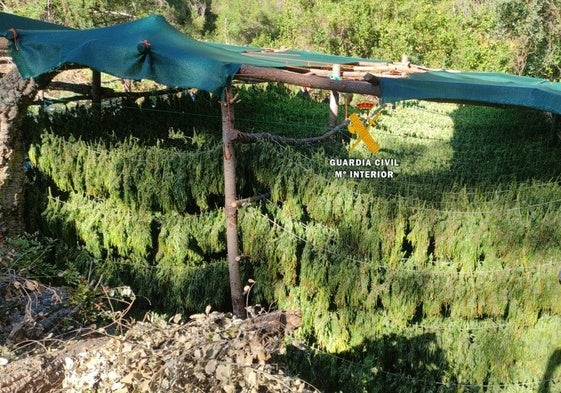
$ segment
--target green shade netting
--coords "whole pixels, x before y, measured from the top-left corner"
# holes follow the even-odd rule
[[[76,30],[20,17],[0,12],[0,34],[10,39],[10,52],[23,78],[35,77],[68,64],[76,64],[127,79],[149,79],[168,86],[195,88],[217,93],[239,69],[242,64],[276,68],[288,66],[302,66],[356,63],[362,59],[300,51],[264,51],[259,48],[202,42],[191,38],[175,29],[162,16],[154,15],[131,22],[96,29]],[[17,36],[13,41],[12,28],[16,28]]]
[[[0,35],[9,39],[10,52],[23,78],[35,77],[69,64],[76,64],[127,79],[149,79],[168,86],[199,89],[217,93],[226,85],[243,64],[274,68],[295,67],[329,67],[335,64],[357,64],[361,62],[375,62],[380,60],[365,59],[294,50],[273,51],[260,48],[198,41],[176,30],[162,16],[154,15],[131,22],[97,29],[77,30],[0,12]],[[383,103],[414,99],[479,103],[521,106],[561,113],[561,84],[541,79],[499,73],[431,71],[424,73],[411,74],[408,78],[380,78],[380,95]],[[16,29],[17,37],[11,31],[12,27]]]
[[[255,65],[259,65],[260,60],[271,61],[275,63],[274,67],[315,67],[330,68],[334,64],[359,64],[360,62],[371,63],[387,63],[387,61],[374,59],[368,59],[327,54],[322,53],[291,49],[283,50],[277,50],[265,49],[258,47],[241,46],[211,42],[207,42],[207,44],[219,48],[236,52],[242,55],[243,64]]]
[[[464,72],[432,71],[424,73],[413,74],[408,78],[404,79],[396,78],[382,78],[380,85],[380,95],[384,103],[395,102],[410,99],[414,99],[495,104],[528,107],[561,114],[561,83],[554,83],[544,79],[519,76],[501,73],[479,72]]]
[[[239,55],[230,51],[221,50],[192,39],[176,30],[162,16],[151,16],[136,21],[103,28],[83,30],[29,30],[16,28],[18,40],[10,42],[10,52],[23,78],[36,77],[67,64],[76,64],[89,67],[98,71],[129,79],[150,79],[166,85],[188,88],[194,87],[209,91],[218,91],[240,67]]]

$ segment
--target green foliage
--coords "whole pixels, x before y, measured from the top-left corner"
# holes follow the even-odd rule
[[[561,288],[556,278],[561,251],[559,147],[550,145],[548,121],[540,112],[409,102],[385,110],[374,135],[383,149],[375,156],[360,146],[351,157],[398,159],[394,179],[358,180],[336,178],[329,157],[346,157],[347,134],[322,149],[290,148],[265,143],[238,147],[239,196],[271,192],[270,199],[240,210],[240,241],[244,257],[244,273],[257,281],[252,293],[258,302],[302,310],[303,324],[298,336],[316,348],[289,356],[295,371],[325,391],[420,392],[449,391],[533,391],[561,378],[555,356],[561,346],[558,334]],[[79,271],[91,269],[114,283],[127,283],[155,306],[172,312],[201,310],[207,303],[222,309],[228,305],[227,266],[224,257],[219,108],[214,97],[199,94],[195,101],[182,94],[148,100],[140,108],[128,101],[107,109],[99,116],[81,107],[54,114],[43,113],[28,123],[30,154],[39,178],[31,185],[48,197],[28,200],[39,204],[28,211],[42,211],[41,228],[91,253],[67,262],[66,277],[80,284]],[[269,9],[252,9],[241,1],[221,10],[217,1],[210,11],[197,11],[208,2],[190,2],[190,12],[199,18],[193,31],[230,42],[289,47],[394,60],[408,53],[413,61],[429,66],[523,72],[557,79],[556,8],[554,2],[486,1],[369,2],[316,0],[292,2],[267,2]],[[327,108],[311,100],[301,100],[280,85],[240,89],[235,123],[244,131],[269,131],[296,137],[323,133]],[[39,275],[53,273],[39,261],[53,250],[31,244],[27,266]],[[205,18],[216,15],[214,28]],[[87,287],[76,295],[88,297]]]
[[[56,260],[52,260],[56,250],[56,241],[52,239],[45,239],[30,235],[26,235],[19,238],[13,239],[8,239],[9,252],[5,255],[1,255],[0,266],[2,273],[6,271],[11,271],[20,275],[24,275],[29,278],[34,279],[43,279],[50,280],[55,279],[60,270],[60,266],[56,266]]]
[[[526,1],[514,0],[496,0],[495,5],[495,11],[498,17],[498,30],[511,41],[516,48],[515,67],[516,72],[532,76],[539,76],[551,79],[559,79],[561,75],[559,64],[561,58],[560,43],[560,28],[558,22],[561,12],[561,6],[558,2],[541,0]]]
[[[276,155],[269,150],[244,151],[256,160],[257,177],[272,188],[271,205],[244,209],[240,217],[244,249],[258,265],[252,276],[258,279],[257,295],[303,311],[304,324],[301,335],[316,340],[318,346],[357,361],[349,375],[364,375],[363,386],[349,385],[348,391],[373,390],[371,386],[383,386],[380,391],[403,391],[472,390],[484,386],[498,387],[504,385],[524,391],[515,381],[533,381],[535,376],[528,368],[518,367],[529,352],[517,349],[521,331],[532,331],[545,314],[559,316],[558,298],[561,289],[555,278],[559,254],[556,206],[561,195],[558,183],[549,179],[559,177],[558,149],[550,146],[546,119],[539,113],[418,103],[387,112],[380,122],[381,130],[376,136],[383,147],[378,157],[399,157],[398,178],[388,182],[380,180],[356,182],[336,180],[324,156],[315,157],[284,147]],[[312,381],[328,391],[335,390],[349,366],[344,362],[335,366],[332,357],[315,356],[316,362],[302,368],[312,367],[311,374],[334,367],[339,371],[331,378],[324,373]],[[559,339],[541,347],[540,368],[544,368],[552,347],[559,345]],[[372,361],[362,367],[367,351],[376,352],[376,372],[371,375]],[[430,340],[416,337],[427,325],[436,331]],[[366,158],[372,153],[358,151]],[[403,356],[403,364],[393,361]],[[401,375],[414,375],[410,380]]]
[[[211,212],[197,215],[180,215],[172,213],[162,216],[159,220],[159,238],[158,253],[155,260],[159,263],[168,263],[172,265],[180,262],[190,265],[198,265],[204,262],[211,255],[215,255],[222,254],[225,249],[225,221],[222,213],[219,209]]]
[[[4,11],[16,14],[76,28],[88,28],[111,25],[128,21],[154,13],[163,14],[171,23],[186,24],[197,19],[193,8],[182,2],[173,0],[167,1],[161,1],[143,0],[132,3],[122,0],[72,0],[50,1],[44,3],[22,0],[8,0],[2,3]]]
[[[47,117],[45,112],[34,121],[28,121],[31,143],[29,155],[34,167],[35,181],[30,185],[49,192],[48,198],[37,200],[43,207],[41,229],[63,238],[70,244],[78,244],[101,261],[94,266],[95,273],[104,276],[113,284],[130,283],[139,297],[151,299],[152,305],[166,309],[197,311],[208,304],[218,307],[227,307],[227,265],[221,260],[224,250],[223,219],[215,204],[221,203],[222,186],[220,146],[213,135],[203,128],[196,132],[192,129],[194,124],[203,124],[207,127],[219,122],[214,115],[216,107],[210,97],[198,95],[195,101],[175,96],[154,101],[155,108],[111,107],[99,117],[82,107],[67,110],[65,115],[55,112]],[[172,118],[189,120],[176,122],[192,131],[188,133],[169,127]],[[57,129],[59,133],[43,132],[40,139],[34,131],[43,127]],[[97,129],[97,125],[107,122],[113,125],[113,129]],[[177,117],[178,107],[192,113]],[[208,281],[221,284],[208,286]],[[135,121],[131,122],[131,113],[135,114]],[[82,271],[92,267],[82,265]],[[137,125],[130,132],[131,124]],[[89,128],[96,123],[96,129]],[[196,112],[202,107],[204,112]]]
[[[272,37],[272,46],[288,46],[323,52],[395,61],[406,53],[413,62],[431,67],[470,70],[505,71],[512,67],[513,50],[500,34],[495,33],[498,20],[495,10],[488,2],[463,2],[452,0],[439,2],[427,1],[415,2],[403,1],[395,2],[347,0],[343,1],[320,0],[316,1],[285,4],[279,17],[280,31],[278,38]]]
[[[212,33],[214,39],[220,42],[241,44],[266,45],[278,34],[279,25],[277,19],[278,14],[282,9],[283,1],[277,0],[259,0],[257,3],[253,0],[238,0],[232,1],[214,0],[212,3],[212,11],[217,15],[215,23],[215,29]]]
[[[166,212],[174,211],[185,212],[195,209],[207,210],[221,192],[223,182],[219,173],[221,163],[219,146],[215,145],[206,150],[192,151],[168,149],[157,146],[144,148],[132,140],[108,148],[100,143],[94,144],[44,133],[41,145],[33,145],[30,150],[30,160],[56,183],[60,191],[79,193],[91,198],[110,198],[121,201],[140,210],[150,210]]]
[[[100,114],[83,105],[73,105],[69,103],[64,106],[55,105],[49,110],[40,110],[36,116],[28,118],[24,129],[27,133],[26,141],[40,143],[41,133],[35,130],[56,130],[57,136],[72,137],[89,142],[94,141],[103,142],[108,146],[131,139],[143,145],[158,145],[199,148],[203,144],[216,143],[221,133],[217,131],[220,126],[220,109],[217,98],[205,92],[198,92],[193,98],[186,92],[161,96],[149,97],[137,102],[126,99],[109,103]],[[136,120],[131,123],[131,117]],[[96,127],[90,126],[96,123]]]
[[[79,194],[74,193],[64,202],[52,197],[44,213],[46,219],[53,227],[55,233],[60,229],[69,236],[74,235],[76,240],[80,239],[86,249],[97,258],[115,254],[124,256],[131,254],[144,258],[148,256],[152,247],[151,226],[153,218],[152,214],[133,210],[115,201],[99,201],[91,200]]]
[[[122,308],[120,302],[128,305],[135,298],[129,286],[110,290],[105,285],[103,275],[97,275],[93,267],[99,261],[85,250],[74,246],[69,246],[60,240],[35,234],[27,234],[14,239],[8,239],[0,255],[0,286],[10,301],[2,308],[8,319],[13,307],[20,307],[14,299],[23,296],[21,307],[26,307],[26,313],[32,313],[30,317],[41,318],[48,306],[35,304],[48,302],[41,297],[46,293],[52,292],[58,300],[54,300],[60,308],[74,308],[68,317],[65,313],[58,316],[59,320],[54,322],[62,327],[67,327],[71,324],[85,326],[94,323],[102,323],[109,327],[114,321]]]
[[[337,179],[329,158],[347,157],[348,133],[321,148],[289,147],[268,143],[237,146],[239,193],[241,197],[270,192],[270,198],[239,210],[239,229],[244,275],[256,279],[251,295],[254,301],[302,311],[303,325],[297,334],[316,349],[300,355],[292,353],[288,363],[324,391],[499,391],[503,385],[514,391],[533,391],[560,342],[554,334],[561,314],[559,282],[555,279],[561,248],[559,204],[559,148],[550,144],[548,119],[539,112],[412,102],[385,109],[374,135],[383,149],[375,155],[360,146],[351,157],[397,159],[394,179]],[[168,312],[201,310],[206,304],[227,308],[228,296],[220,155],[217,129],[186,130],[152,122],[152,136],[137,129],[146,139],[128,137],[125,130],[117,132],[82,130],[88,123],[73,122],[74,132],[58,116],[51,116],[62,132],[47,131],[33,141],[29,154],[40,179],[34,185],[52,187],[43,212],[44,227],[96,256],[95,272],[116,284],[130,284],[135,292]],[[235,126],[244,131],[271,131],[293,135],[318,135],[324,131],[327,107],[312,100],[302,100],[280,85],[240,89]],[[558,379],[559,370],[552,369],[551,378]],[[211,115],[217,110],[206,101]],[[128,121],[142,128],[142,121]]]
[[[285,85],[273,83],[258,85],[242,86],[236,91],[239,95],[239,101],[236,105],[236,127],[247,132],[257,132],[275,129],[275,134],[291,137],[307,137],[322,134],[328,130],[324,125],[328,124],[329,114],[328,105],[318,105],[317,100],[300,97]],[[318,98],[322,98],[328,93],[323,91],[317,91]]]

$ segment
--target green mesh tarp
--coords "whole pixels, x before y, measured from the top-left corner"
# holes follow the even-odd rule
[[[89,67],[98,71],[129,79],[150,79],[166,85],[189,88],[194,87],[209,91],[215,91],[226,84],[228,79],[240,68],[239,54],[214,48],[192,39],[176,30],[162,16],[150,16],[136,21],[103,28],[83,30],[36,30],[16,28],[17,36],[16,41],[9,41],[10,52],[23,78],[35,77],[69,64],[75,64]]]
[[[474,72],[458,72],[432,71],[432,72],[413,74],[408,78],[404,79],[394,78],[381,78],[380,91],[382,102],[387,103],[411,99],[419,99],[458,102],[494,104],[503,105],[528,107],[561,114],[561,83],[554,83],[544,79],[535,78],[498,73]]]
[[[172,87],[195,88],[217,93],[227,84],[243,64],[273,68],[330,66],[334,64],[357,64],[362,61],[372,62],[377,60],[337,56],[296,50],[272,51],[256,47],[247,47],[197,41],[175,29],[163,17],[154,15],[132,22],[96,29],[76,30],[0,12],[0,35],[9,39],[10,52],[23,78],[35,77],[69,64],[76,64],[127,79],[149,79]],[[521,106],[561,113],[561,84],[540,79],[497,73],[435,71],[431,72],[414,74],[407,78],[381,78],[380,91],[382,102],[386,103],[412,99],[422,99]]]
[[[199,89],[214,92],[220,91],[238,70],[242,64],[276,68],[290,66],[302,66],[357,63],[360,59],[300,51],[264,51],[259,48],[200,42],[174,29],[162,16],[154,15],[131,22],[96,29],[80,30],[67,29],[61,26],[58,30],[52,25],[0,12],[0,35],[10,39],[10,52],[23,78],[35,77],[69,64],[77,64],[120,77],[135,80],[146,79],[153,80],[168,86]],[[17,34],[15,38],[10,30],[14,28]]]
[[[274,61],[275,67],[330,67],[334,64],[357,64],[361,62],[376,63],[387,63],[387,61],[375,59],[368,59],[319,53],[307,51],[290,49],[282,50],[277,50],[265,49],[258,47],[241,46],[211,42],[207,42],[207,44],[220,48],[236,52],[243,55],[244,64],[257,65],[260,60]]]

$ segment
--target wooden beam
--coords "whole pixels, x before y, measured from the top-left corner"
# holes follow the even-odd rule
[[[235,80],[250,82],[278,82],[307,87],[340,92],[379,96],[379,86],[375,86],[367,82],[363,81],[334,80],[327,78],[305,73],[305,74],[288,71],[281,69],[242,65],[239,72],[234,77]]]

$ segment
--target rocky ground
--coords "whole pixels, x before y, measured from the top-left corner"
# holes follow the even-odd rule
[[[149,313],[142,321],[125,320],[116,310],[112,325],[123,329],[121,334],[109,334],[120,329],[77,326],[75,316],[81,306],[72,305],[65,289],[47,287],[35,281],[4,272],[0,278],[0,393],[17,392],[283,392],[313,392],[318,391],[295,376],[286,376],[274,356],[283,353],[289,335],[300,325],[300,313],[279,311],[265,313],[243,320],[233,318],[230,314],[207,310],[203,313],[190,316],[185,320],[179,315],[166,319]],[[107,295],[117,296],[108,289]]]

